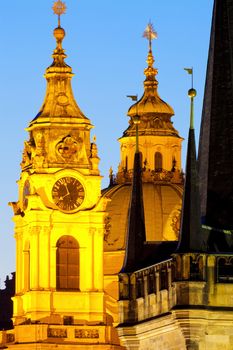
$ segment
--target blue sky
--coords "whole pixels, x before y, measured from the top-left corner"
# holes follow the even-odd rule
[[[149,0],[145,1],[137,0],[66,0],[67,12],[62,18],[62,24],[67,34],[63,45],[68,56],[66,62],[71,65],[75,74],[73,81],[73,91],[80,108],[91,120],[95,127],[92,134],[97,136],[97,142],[99,150],[101,172],[104,177],[103,188],[108,185],[108,170],[111,165],[116,172],[119,159],[119,148],[117,140],[128,125],[127,111],[131,103],[125,96],[129,94],[137,94],[141,96],[143,92],[143,71],[146,66],[148,43],[141,35],[150,19],[159,36],[153,43],[153,51],[155,59],[155,65],[158,69],[159,93],[162,99],[169,103],[175,110],[174,125],[182,137],[187,138],[189,122],[189,101],[187,94],[190,84],[190,77],[182,68],[194,66],[194,85],[198,92],[195,102],[195,116],[196,136],[198,137],[201,114],[213,0]],[[25,128],[38,112],[44,100],[46,83],[43,77],[46,67],[51,64],[51,56],[55,43],[52,33],[57,24],[57,20],[52,11],[53,1],[47,0],[34,1],[24,0],[2,1],[0,17],[1,47],[1,81],[0,85],[1,117],[0,141],[1,145],[0,200],[0,287],[3,287],[4,276],[15,270],[15,244],[13,234],[12,212],[7,202],[17,200],[17,180],[20,175],[20,165],[24,139],[28,138]],[[183,167],[185,168],[186,140],[183,144]]]

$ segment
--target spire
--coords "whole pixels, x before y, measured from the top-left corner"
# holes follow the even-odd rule
[[[201,126],[199,149],[199,165],[201,204],[201,213],[205,224],[218,230],[229,229],[233,230],[233,136],[233,34],[233,2],[229,0],[215,0],[214,4],[209,53],[206,80],[203,110]]]
[[[58,16],[58,27],[54,29],[53,33],[56,40],[56,47],[52,54],[53,62],[47,69],[45,75],[47,82],[47,89],[45,99],[40,111],[30,124],[30,126],[35,126],[42,123],[61,122],[77,124],[90,124],[89,120],[80,109],[74,98],[71,85],[71,80],[73,76],[72,69],[69,65],[66,64],[65,59],[67,56],[63,47],[63,41],[65,37],[65,31],[61,26],[61,15],[65,13],[66,9],[66,4],[59,0],[54,2],[53,9],[54,13]]]
[[[154,86],[157,90],[157,87],[158,83],[155,77],[157,75],[158,71],[153,65],[154,63],[154,59],[152,51],[152,41],[153,39],[157,39],[157,34],[154,30],[152,23],[149,22],[143,34],[143,38],[144,36],[147,40],[148,38],[149,45],[149,49],[146,63],[147,61],[148,66],[144,71],[144,73],[146,77],[146,79],[144,83],[145,89],[149,86],[152,87]]]
[[[171,118],[174,113],[173,109],[159,97],[157,89],[158,85],[158,81],[156,80],[157,70],[154,66],[154,58],[152,50],[152,42],[157,36],[150,22],[143,35],[149,42],[149,48],[147,58],[147,66],[144,71],[145,75],[144,88],[144,95],[138,100],[136,95],[130,95],[134,103],[129,109],[127,114],[130,118],[128,128],[124,131],[122,136],[119,140],[121,144],[121,161],[116,178],[117,183],[121,183],[128,182],[132,179],[134,152],[132,139],[138,134],[141,143],[140,148],[144,165],[142,177],[143,181],[150,182],[164,181],[165,182],[173,182],[179,184],[183,182],[181,171],[181,159],[180,155],[182,138],[180,137],[178,132],[174,127]],[[135,116],[140,116],[140,125],[134,123]],[[172,140],[169,143],[167,137]],[[175,166],[174,158],[176,162]]]
[[[90,130],[92,126],[90,121],[83,113],[76,102],[72,91],[71,80],[73,76],[72,69],[65,61],[66,57],[65,51],[63,47],[63,41],[65,37],[65,31],[61,26],[61,15],[65,13],[66,7],[63,1],[59,0],[54,3],[53,8],[54,13],[58,16],[58,27],[55,28],[53,33],[56,41],[56,47],[53,52],[53,63],[46,69],[45,76],[47,82],[47,86],[45,98],[42,106],[39,112],[36,116],[30,123],[27,129],[29,133],[29,141],[25,141],[25,143],[21,165],[22,170],[27,170],[31,168],[38,172],[44,172],[44,168],[60,168],[69,167],[83,169],[95,175],[99,173],[98,166],[99,159],[97,153],[97,148],[95,144],[90,144]]]
[[[191,100],[190,113],[190,125],[189,132],[187,153],[186,162],[186,173],[184,190],[180,234],[181,235],[180,242],[178,249],[179,252],[184,252],[201,251],[201,246],[200,233],[201,233],[200,210],[199,188],[197,168],[196,153],[195,139],[194,126],[194,99],[196,95],[196,91],[193,87],[187,92]]]
[[[126,273],[134,270],[139,267],[141,262],[143,258],[144,246],[145,241],[146,243],[146,237],[145,226],[144,213],[143,196],[141,174],[141,161],[140,152],[137,146],[134,158],[133,181],[132,188],[130,205],[128,217],[127,239],[126,246],[125,258],[122,270],[120,271]],[[135,118],[134,122],[135,122],[137,129],[139,122],[139,118]]]
[[[153,25],[149,22],[142,36],[148,39],[149,44],[149,48],[146,63],[147,61],[147,66],[144,71],[145,76],[144,87],[144,93],[140,100],[139,100],[133,105],[132,105],[128,111],[128,115],[131,119],[130,123],[130,127],[125,131],[124,136],[131,136],[135,133],[134,128],[134,124],[132,119],[136,114],[140,115],[141,121],[139,128],[139,135],[143,133],[145,135],[156,134],[165,134],[178,136],[178,132],[174,128],[170,119],[174,115],[174,111],[172,107],[160,98],[157,90],[158,84],[156,77],[158,70],[154,66],[154,58],[152,50],[152,40],[157,38],[157,34],[154,30]],[[156,127],[155,124],[155,118],[156,120]]]

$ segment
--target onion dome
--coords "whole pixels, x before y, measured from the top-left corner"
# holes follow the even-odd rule
[[[137,114],[141,116],[149,114],[161,114],[173,116],[174,114],[174,110],[169,104],[162,100],[158,94],[157,88],[158,86],[158,82],[155,77],[159,71],[153,67],[154,59],[152,52],[152,50],[149,50],[147,58],[148,67],[144,71],[146,78],[144,82],[144,93],[141,99],[137,103],[130,107],[127,115],[131,117]]]
[[[154,59],[152,51],[151,41],[157,37],[157,35],[154,31],[151,23],[149,23],[144,33],[144,37],[146,37],[149,41],[149,50],[146,63],[147,62],[148,66],[144,71],[146,78],[144,82],[144,93],[140,100],[130,107],[127,114],[130,118],[130,125],[128,129],[124,132],[124,136],[132,136],[134,133],[134,127],[133,123],[132,118],[136,115],[140,116],[141,123],[139,129],[139,135],[141,133],[150,135],[151,134],[163,135],[165,134],[178,136],[178,132],[174,128],[171,121],[171,117],[174,115],[174,111],[172,107],[167,103],[161,99],[159,95],[157,90],[158,86],[158,82],[156,78],[158,71],[154,66]]]

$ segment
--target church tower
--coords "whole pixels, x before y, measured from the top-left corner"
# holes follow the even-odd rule
[[[144,33],[149,42],[149,48],[147,58],[147,66],[144,71],[145,76],[143,96],[137,101],[137,96],[129,96],[136,102],[129,109],[127,114],[129,118],[129,125],[122,135],[119,139],[120,147],[120,161],[116,175],[110,174],[110,186],[103,195],[112,200],[107,205],[107,210],[109,214],[109,228],[108,233],[105,238],[105,252],[125,250],[127,225],[127,214],[129,209],[134,163],[136,128],[136,124],[138,128],[138,134],[139,152],[142,171],[142,185],[144,197],[145,220],[146,230],[146,242],[178,241],[179,232],[180,210],[182,200],[183,184],[183,176],[181,164],[181,150],[182,138],[174,127],[171,119],[174,114],[173,108],[166,102],[161,99],[158,93],[158,82],[156,78],[158,71],[154,66],[154,58],[152,50],[152,40],[156,38],[156,34],[150,22]],[[121,265],[118,269],[119,272],[123,262],[121,258]]]
[[[105,199],[101,199],[101,178],[98,167],[99,161],[96,143],[90,141],[91,122],[83,113],[75,101],[71,87],[72,69],[65,62],[66,55],[63,46],[65,31],[60,24],[60,17],[65,11],[65,4],[59,0],[54,3],[53,10],[58,16],[58,26],[54,31],[56,47],[53,53],[53,61],[46,71],[47,88],[44,102],[38,114],[28,125],[29,138],[24,144],[23,158],[21,164],[21,175],[18,182],[19,198],[17,202],[12,203],[14,214],[16,249],[16,290],[14,298],[13,330],[6,334],[2,332],[2,342],[12,349],[52,349],[56,346],[60,349],[86,348],[115,349],[119,348],[115,330],[112,326],[112,321],[105,311],[103,275],[103,247],[105,208]]]
[[[119,286],[118,275],[124,265],[124,270],[144,266],[149,253],[154,253],[163,246],[166,256],[177,244],[179,235],[180,211],[182,202],[183,182],[183,176],[181,168],[181,150],[182,138],[174,127],[171,119],[174,114],[173,108],[166,102],[161,99],[158,93],[157,70],[154,66],[154,58],[152,50],[152,40],[158,36],[150,22],[144,32],[144,36],[149,42],[149,48],[147,56],[147,65],[144,71],[145,76],[143,96],[137,101],[137,96],[127,96],[136,102],[128,109],[129,125],[119,139],[120,147],[120,161],[116,175],[110,174],[110,186],[102,192],[104,197],[109,200],[106,207],[107,214],[106,221],[106,232],[104,238],[104,263],[105,289],[110,297],[109,304],[113,306],[113,302],[119,300]],[[122,310],[117,315],[118,309],[112,313],[117,323],[123,319]],[[139,240],[137,235],[139,227],[141,231]],[[142,260],[136,258],[140,256],[143,250]],[[141,249],[144,243],[148,249]],[[157,259],[156,254],[150,261]]]
[[[140,100],[130,107],[127,113],[130,119],[128,128],[124,131],[123,135],[120,139],[121,155],[120,172],[118,176],[121,182],[121,172],[128,172],[132,174],[134,155],[133,148],[135,151],[135,133],[136,125],[134,121],[135,117],[139,118],[138,128],[139,130],[139,144],[142,164],[145,166],[146,170],[150,169],[150,171],[159,172],[161,178],[166,177],[167,173],[173,171],[181,172],[181,145],[182,139],[179,135],[178,131],[174,128],[171,118],[174,114],[173,108],[167,103],[161,99],[158,93],[158,82],[156,78],[158,71],[154,66],[154,59],[152,51],[152,39],[157,38],[157,34],[154,30],[150,22],[144,33],[144,37],[149,38],[149,51],[147,57],[147,66],[144,71],[145,76],[144,87],[144,93]],[[133,100],[137,100],[137,96],[130,96]],[[179,183],[178,179],[173,179],[173,183]]]

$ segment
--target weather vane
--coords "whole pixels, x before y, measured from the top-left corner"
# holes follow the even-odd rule
[[[157,38],[158,36],[156,31],[154,30],[153,25],[151,22],[149,22],[143,34],[143,37],[147,38],[149,42],[149,48],[151,51],[151,46],[152,40]]]
[[[60,0],[56,1],[55,1],[52,8],[54,12],[54,14],[58,15],[58,27],[60,27],[60,17],[63,13],[64,15],[66,11],[66,4]]]
[[[192,86],[191,87],[193,88],[193,67],[191,68],[184,68],[185,71],[187,71],[187,73],[191,75],[191,84]]]

